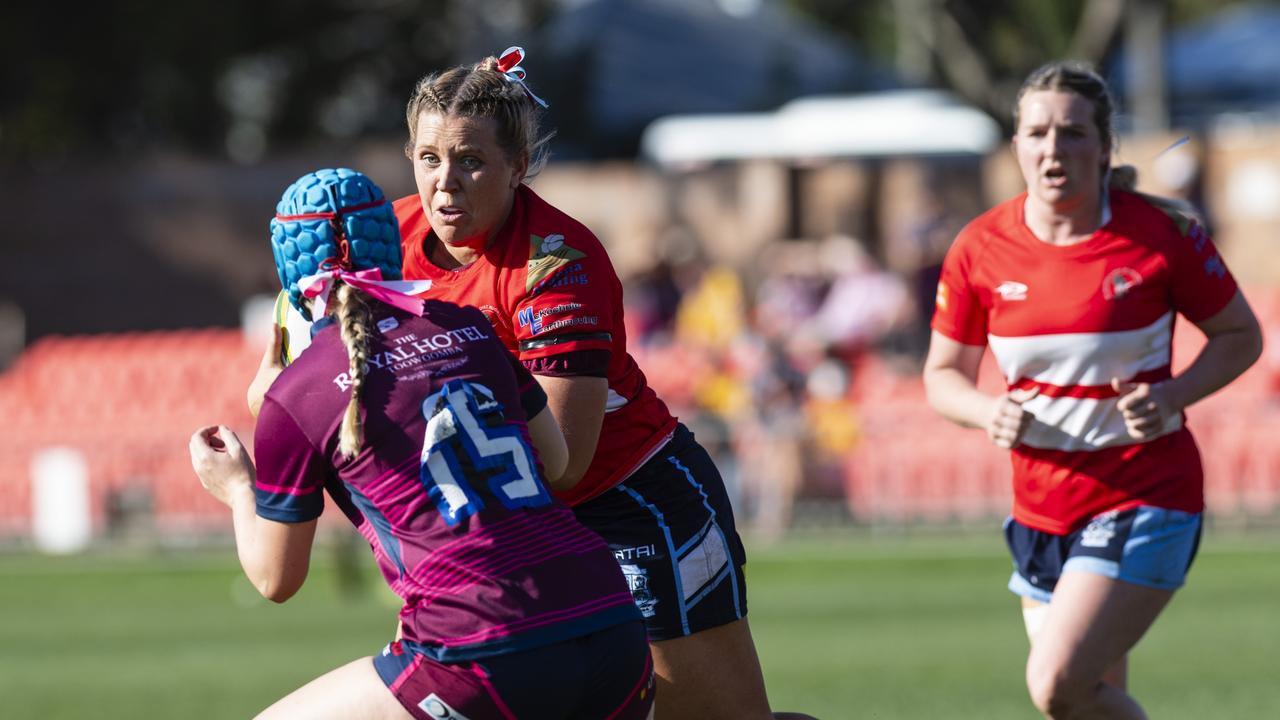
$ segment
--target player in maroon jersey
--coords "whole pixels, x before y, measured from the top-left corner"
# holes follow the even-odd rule
[[[1008,587],[1021,597],[1031,646],[1025,676],[1034,704],[1049,718],[1143,718],[1146,714],[1126,691],[1127,655],[1182,584],[1198,544],[1203,506],[1203,480],[1199,452],[1184,423],[1184,409],[1240,376],[1259,356],[1262,341],[1256,319],[1201,225],[1171,201],[1134,193],[1132,169],[1110,167],[1112,103],[1104,81],[1086,66],[1056,62],[1031,73],[1017,97],[1013,146],[1027,191],[991,209],[962,230],[944,261],[924,378],[930,402],[939,413],[961,425],[985,429],[995,445],[1012,450],[1015,508],[1004,530],[1016,567]],[[1187,316],[1207,337],[1207,344],[1189,367],[1174,377],[1170,361],[1175,315]],[[975,388],[980,359],[989,345],[1005,377],[1009,391],[994,398]]]
[[[500,343],[478,309],[405,295],[406,284],[381,281],[381,265],[400,263],[394,216],[380,190],[357,172],[342,170],[313,173],[288,188],[273,225],[273,242],[282,281],[298,309],[309,317],[326,316],[308,348],[273,381],[260,408],[254,440],[256,468],[233,431],[218,425],[200,429],[189,442],[194,469],[209,492],[232,508],[238,554],[246,574],[263,595],[279,603],[291,598],[306,578],[312,542],[326,492],[368,541],[387,584],[403,599],[398,636],[379,656],[362,658],[318,678],[268,708],[262,717],[495,718],[643,718],[652,714],[653,674],[642,621],[607,545],[549,493],[546,480],[559,477],[568,454],[539,385]],[[316,249],[336,255],[316,261]]]
[[[499,56],[424,77],[414,90],[407,109],[408,145],[418,193],[395,202],[404,250],[404,277],[432,279],[433,287],[425,296],[479,307],[492,323],[496,334],[538,379],[568,442],[570,457],[566,476],[578,483],[561,497],[573,506],[576,516],[608,541],[645,617],[659,681],[660,716],[745,719],[771,716],[762,675],[746,617],[745,556],[722,479],[707,453],[650,388],[626,347],[621,285],[601,242],[584,226],[542,199],[523,182],[537,172],[547,138],[537,127],[542,101],[529,90],[518,64],[524,51],[513,47]]]

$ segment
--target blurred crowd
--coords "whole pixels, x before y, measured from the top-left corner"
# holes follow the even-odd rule
[[[869,362],[886,363],[903,376],[918,374],[927,343],[933,295],[942,251],[932,252],[923,244],[918,272],[909,276],[885,270],[860,240],[841,234],[818,239],[780,239],[765,247],[748,268],[735,268],[707,261],[689,237],[664,238],[658,258],[648,269],[625,279],[629,345],[652,385],[716,458],[744,525],[765,538],[778,538],[788,529],[797,498],[840,499],[845,493],[848,456],[862,440],[857,379],[860,368]],[[922,226],[917,239],[928,243],[933,229]]]

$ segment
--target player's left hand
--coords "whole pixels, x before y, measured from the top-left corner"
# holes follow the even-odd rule
[[[1165,382],[1153,384],[1128,382],[1113,378],[1111,382],[1112,388],[1119,394],[1118,408],[1121,412],[1129,435],[1134,439],[1147,440],[1156,437],[1164,428],[1168,419],[1181,412],[1181,408],[1175,407]]]
[[[225,426],[207,426],[192,434],[189,444],[192,465],[204,488],[219,501],[230,506],[234,495],[247,492],[252,497],[254,471],[252,463],[243,445],[235,433]]]

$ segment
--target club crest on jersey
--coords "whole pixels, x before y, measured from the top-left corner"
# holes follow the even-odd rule
[[[1025,301],[1027,298],[1028,286],[1024,283],[1013,281],[1004,281],[995,288],[995,292],[1005,301]]]
[[[501,314],[495,306],[488,304],[478,306],[478,308],[494,328],[501,327]]]
[[[1142,276],[1135,269],[1123,267],[1111,271],[1104,279],[1101,290],[1105,299],[1112,300],[1123,298],[1135,287],[1141,284],[1143,280]]]
[[[529,291],[568,263],[584,258],[585,254],[567,245],[563,234],[550,234],[544,237],[530,235],[530,255],[527,267],[526,284],[526,291]]]
[[[939,282],[937,286],[935,301],[937,308],[945,312],[949,309],[948,289],[944,282]]]

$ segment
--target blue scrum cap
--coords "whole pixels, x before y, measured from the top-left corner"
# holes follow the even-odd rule
[[[340,168],[318,170],[303,176],[285,190],[270,224],[272,248],[279,277],[292,305],[308,320],[315,320],[303,304],[299,280],[328,269],[362,270],[379,267],[384,280],[401,279],[401,250],[397,219],[382,190],[366,176],[354,170]]]

